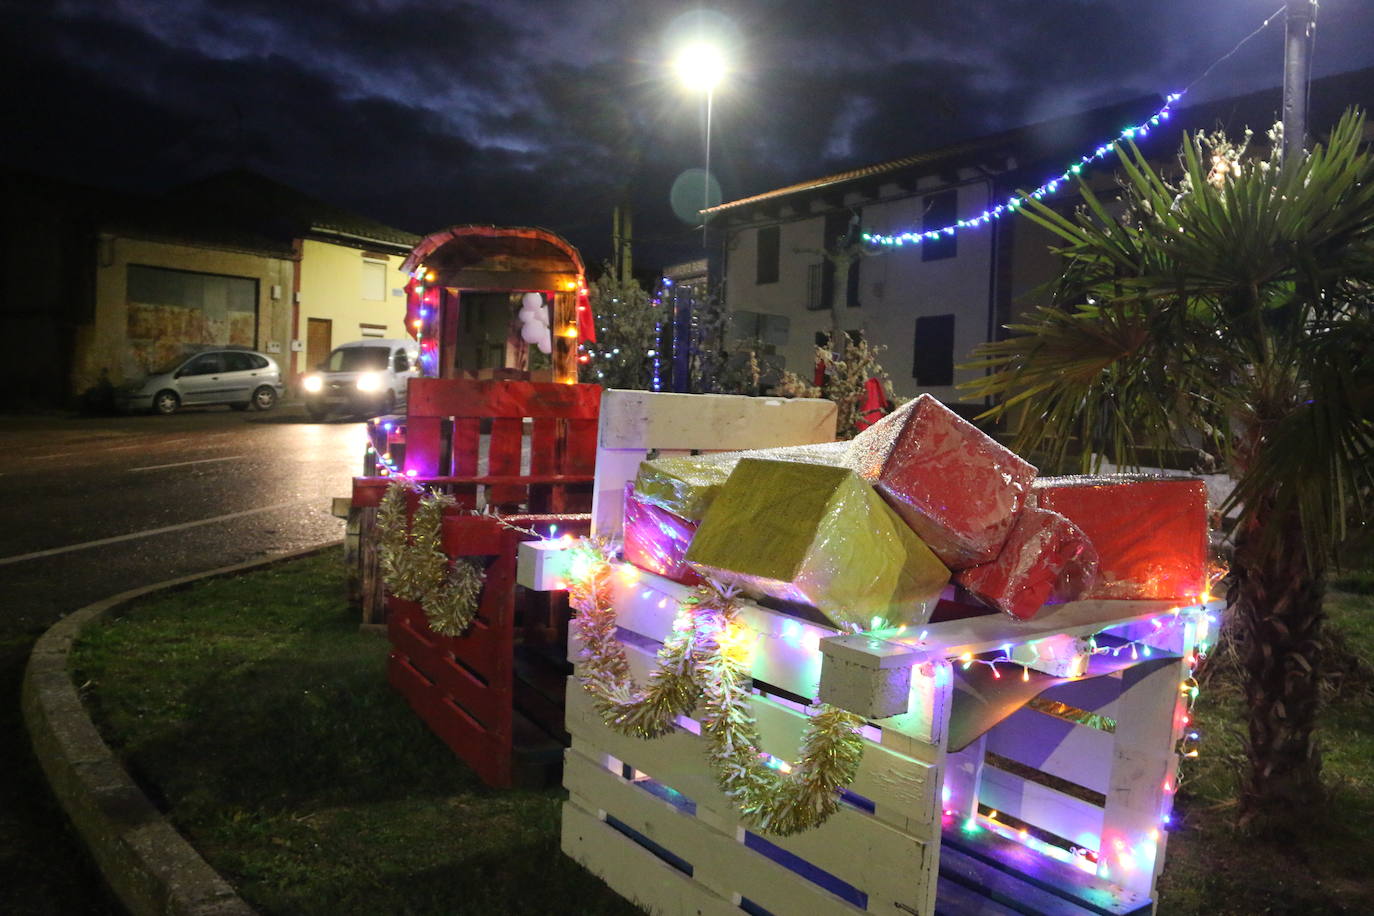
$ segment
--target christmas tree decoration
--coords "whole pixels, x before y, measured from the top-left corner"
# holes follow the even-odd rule
[[[700,578],[685,564],[685,554],[698,526],[637,497],[632,483],[626,483],[623,516],[624,531],[623,550],[625,560],[638,568],[656,573],[674,581],[690,585],[699,584]]]
[[[961,570],[953,580],[983,602],[1022,620],[1029,620],[1046,604],[1075,600],[1089,589],[1096,578],[1097,554],[1087,536],[1064,516],[1044,509],[1026,507],[1019,514],[1016,522],[996,558],[992,561]]]
[[[442,547],[442,519],[445,510],[455,504],[451,497],[426,491],[419,497],[412,524],[407,525],[407,505],[412,487],[402,479],[392,479],[378,509],[380,564],[386,589],[396,597],[420,603],[431,629],[439,635],[458,636],[464,633],[475,618],[485,577],[485,571],[474,561],[460,558],[450,562]]]
[[[924,623],[949,577],[949,570],[865,481],[846,468],[748,457],[740,460],[705,515],[686,555],[687,562],[705,576],[736,585],[751,593],[813,606],[838,626],[851,630],[867,630],[875,617],[894,625]]]
[[[865,429],[851,443],[844,462],[877,489],[897,513],[949,568],[960,569],[988,562],[996,557],[1020,512],[1037,469],[1011,452],[929,395],[922,395]]]
[[[1196,600],[1208,589],[1209,549],[1209,506],[1205,482],[1198,478],[1175,476],[1128,475],[1100,475],[1047,478],[1036,481],[1032,492],[1035,505],[1064,515],[1088,536],[1099,556],[1098,582],[1084,595],[1091,598],[1130,599]]]

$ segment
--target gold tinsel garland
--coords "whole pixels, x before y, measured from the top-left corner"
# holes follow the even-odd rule
[[[606,723],[623,734],[649,739],[671,732],[676,716],[691,712],[702,699],[702,734],[708,739],[709,762],[719,787],[734,800],[745,821],[770,834],[786,836],[818,826],[839,808],[838,790],[853,782],[863,755],[862,717],[826,704],[806,725],[799,764],[788,772],[769,764],[760,750],[757,723],[750,708],[752,680],[748,662],[748,632],[739,621],[733,591],[714,586],[702,589],[682,608],[658,656],[659,663],[645,689],[633,684],[624,650],[615,636],[616,621],[605,545],[584,544],[575,548],[569,590],[576,632],[583,645],[581,682],[593,697]]]
[[[460,557],[450,562],[441,547],[443,509],[455,504],[451,497],[429,491],[422,493],[412,524],[407,525],[406,495],[410,486],[395,479],[388,487],[379,507],[378,516],[380,564],[386,589],[399,598],[420,603],[431,629],[438,635],[458,636],[465,632],[475,618],[485,575],[483,568],[474,561]]]

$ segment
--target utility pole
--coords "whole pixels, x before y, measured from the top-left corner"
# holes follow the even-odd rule
[[[1286,7],[1283,94],[1282,107],[1283,135],[1283,157],[1285,162],[1292,157],[1300,156],[1306,145],[1308,89],[1311,67],[1311,54],[1317,10],[1317,0],[1289,0]]]

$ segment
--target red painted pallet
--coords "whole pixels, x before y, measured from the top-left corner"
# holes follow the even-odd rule
[[[444,553],[481,562],[486,572],[476,620],[466,634],[453,638],[433,633],[419,604],[389,596],[388,633],[392,647],[388,664],[388,680],[435,733],[488,784],[496,787],[547,782],[556,777],[565,739],[560,689],[568,668],[561,654],[568,619],[565,599],[518,588],[515,581],[516,545],[530,537],[487,516],[453,513],[443,520]],[[508,523],[545,532],[552,525],[573,534],[587,534],[591,516],[511,516]]]
[[[594,385],[462,379],[412,379],[409,388],[407,417],[386,431],[388,448],[398,440],[397,430],[403,428],[404,449],[391,454],[417,483],[451,494],[464,509],[492,507],[504,513],[581,513],[591,511],[597,428],[602,389]],[[386,616],[376,552],[375,512],[391,480],[385,476],[354,477],[349,521],[351,538],[357,538],[357,585],[350,590],[358,596],[364,626],[384,624]]]
[[[517,543],[530,537],[515,528],[583,535],[589,530],[592,488],[601,387],[590,385],[462,379],[414,379],[410,383],[405,431],[404,469],[417,483],[453,494],[457,504],[444,518],[444,551],[451,558],[476,559],[486,571],[476,622],[462,637],[443,637],[431,631],[420,605],[390,597],[382,603],[375,546],[375,511],[391,480],[384,477],[354,478],[352,508],[374,520],[362,544],[364,622],[386,622],[392,646],[388,678],[432,730],[487,783],[498,787],[556,777],[566,736],[563,726],[563,682],[570,670],[565,655],[568,613],[565,596],[530,592],[514,583]],[[500,510],[507,524],[471,511],[487,508]]]

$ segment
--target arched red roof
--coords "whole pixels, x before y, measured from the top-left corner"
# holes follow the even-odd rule
[[[406,259],[402,268],[408,273],[419,265],[439,258],[449,267],[490,265],[499,269],[511,269],[523,264],[539,264],[545,270],[570,273],[580,277],[586,272],[578,250],[557,234],[544,229],[533,227],[502,227],[487,225],[462,225],[438,231],[423,238]]]

